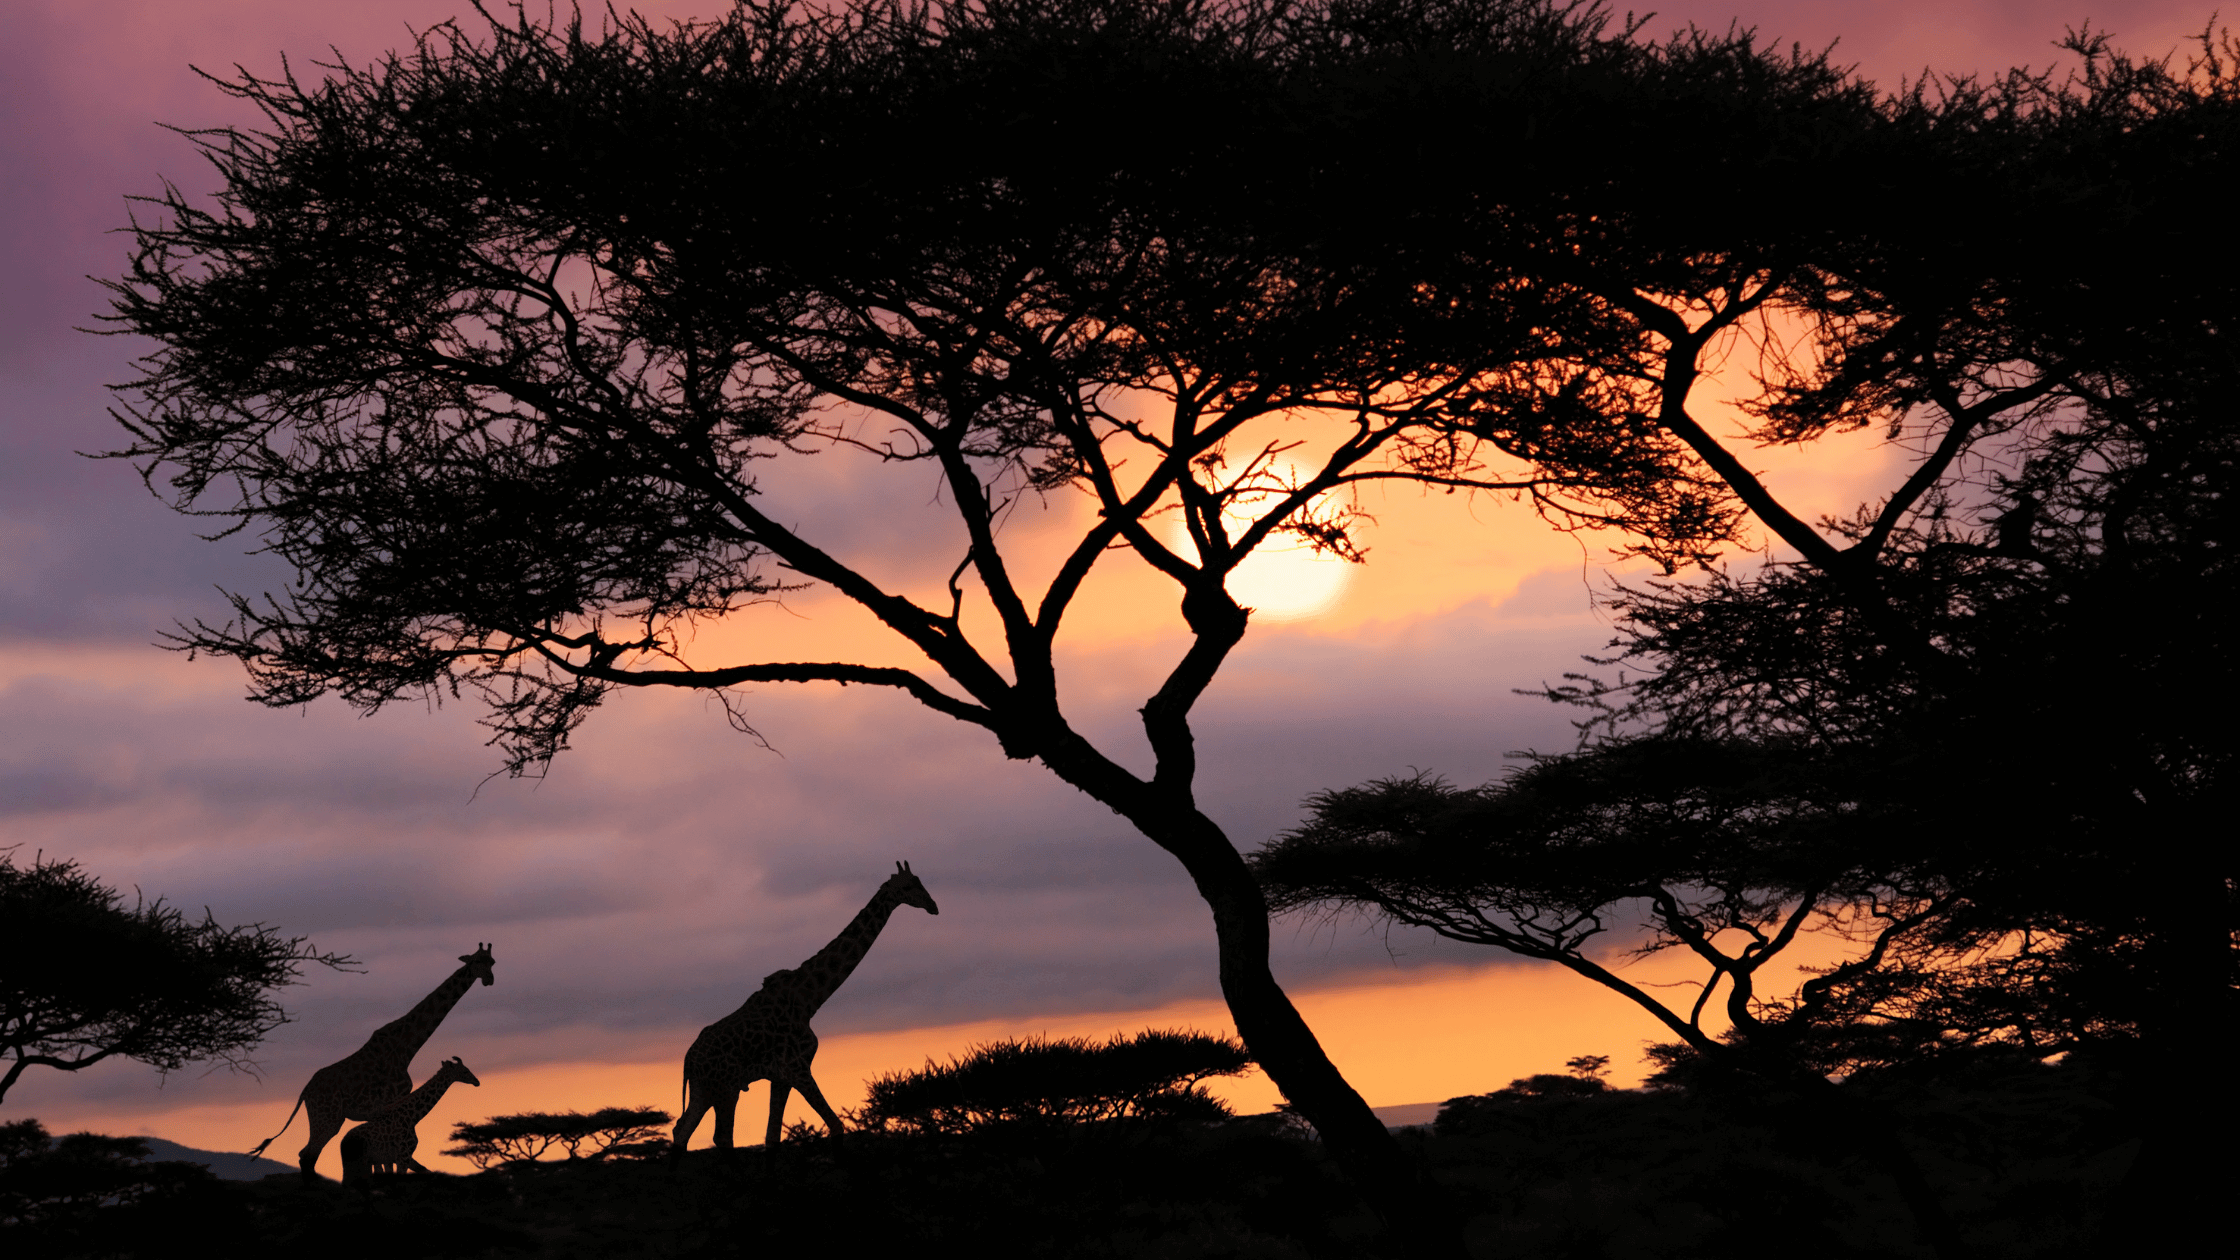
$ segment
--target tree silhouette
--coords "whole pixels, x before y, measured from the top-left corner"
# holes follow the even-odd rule
[[[36,1119],[0,1122],[0,1228],[7,1228],[17,1245],[45,1242],[84,1245],[87,1240],[70,1236],[95,1221],[102,1209],[138,1205],[160,1208],[213,1181],[209,1168],[184,1161],[150,1161],[148,1141],[137,1137],[113,1137],[84,1132],[53,1138]]]
[[[443,1153],[468,1159],[484,1171],[494,1166],[532,1163],[557,1146],[569,1161],[606,1159],[609,1155],[666,1154],[669,1147],[662,1129],[675,1118],[660,1109],[609,1107],[590,1113],[521,1113],[494,1117],[482,1122],[455,1124],[450,1136],[455,1145]]]
[[[125,405],[132,457],[180,506],[251,532],[299,573],[279,598],[236,597],[231,623],[182,628],[179,647],[241,659],[262,702],[290,706],[330,692],[369,710],[399,698],[477,693],[511,769],[534,772],[614,688],[822,681],[893,688],[1050,767],[1181,860],[1213,912],[1223,989],[1246,1045],[1396,1226],[1432,1220],[1384,1127],[1337,1073],[1268,971],[1266,904],[1236,849],[1196,804],[1191,710],[1248,626],[1226,580],[1253,550],[1279,534],[1358,560],[1351,487],[1392,478],[1529,496],[1559,523],[1621,525],[1667,564],[1703,556],[1735,520],[1710,482],[1684,465],[1689,435],[1637,408],[1651,295],[1609,301],[1593,285],[1611,267],[1674,293],[1733,297],[1693,339],[1698,347],[1751,312],[1757,287],[1696,265],[1712,228],[1774,240],[1761,204],[1741,230],[1711,213],[1606,219],[1574,202],[1652,156],[1671,206],[1735,205],[1734,178],[1619,141],[1559,187],[1520,162],[1496,239],[1482,231],[1488,163],[1393,198],[1357,196],[1465,121],[1495,138],[1588,113],[1635,137],[1677,124],[1717,131],[1756,161],[1830,180],[1879,122],[1870,94],[1815,57],[1762,55],[1744,36],[1649,43],[1596,8],[1538,3],[1280,6],[1036,0],[1024,4],[749,6],[702,25],[441,25],[405,53],[310,84],[242,76],[219,86],[266,112],[266,129],[191,132],[224,182],[215,210],[167,192],[115,294],[115,327],[158,342]],[[1141,710],[1154,770],[1139,775],[1079,734],[1061,706],[1054,645],[1094,565],[1137,562],[1172,583],[1190,642]],[[813,453],[840,449],[939,483],[955,529],[941,568],[898,583],[765,510],[758,496]],[[708,657],[691,632],[808,584],[852,599],[930,665]],[[1025,502],[1072,489],[1096,512],[1037,588],[999,528]]]
[[[1229,1110],[1201,1087],[1206,1078],[1242,1074],[1252,1063],[1244,1048],[1230,1039],[1176,1031],[1147,1030],[1132,1037],[1117,1034],[1101,1045],[1086,1038],[1010,1040],[976,1047],[962,1059],[912,1072],[896,1072],[872,1081],[860,1121],[872,1127],[931,1133],[966,1132],[1006,1122],[1041,1121],[1084,1123],[1132,1118],[1219,1119]]]
[[[287,1017],[272,991],[297,981],[306,962],[342,969],[355,964],[347,955],[319,953],[302,938],[287,938],[266,924],[221,927],[207,911],[199,924],[160,900],[124,906],[121,894],[70,862],[36,859],[27,867],[16,866],[12,852],[0,852],[0,1047],[12,1060],[0,1081],[1,1099],[31,1065],[76,1072],[113,1057],[137,1060],[169,1073],[197,1061],[216,1060],[238,1070],[251,1066],[246,1056]]]
[[[1423,774],[1316,795],[1306,823],[1265,846],[1250,859],[1278,910],[1357,910],[1561,965],[1635,1003],[1716,1069],[1807,1098],[1824,1121],[1841,1124],[1897,1185],[1928,1241],[1946,1256],[1959,1246],[1940,1198],[1898,1136],[1830,1082],[1822,1050],[1832,996],[1883,961],[1945,907],[1944,888],[1920,871],[1876,863],[1887,851],[1845,841],[1886,821],[1857,805],[1852,783],[1779,747],[1666,737],[1625,741],[1574,756],[1541,758],[1499,784],[1464,790]],[[1856,943],[1849,959],[1804,983],[1798,993],[1766,992],[1760,974],[1815,934]],[[1627,978],[1605,948],[1619,943],[1633,959],[1672,950],[1693,956],[1703,978],[1671,1002],[1658,985]],[[1512,1082],[1504,1097],[1584,1095],[1605,1088],[1583,1055],[1573,1077],[1543,1076]]]
[[[1647,301],[1622,269],[1600,291],[1637,312],[1651,344],[1635,372],[1641,411],[1674,435],[1794,559],[1692,585],[1649,584],[1617,593],[1621,677],[1553,689],[1556,696],[1596,706],[1581,755],[1539,761],[1508,785],[1462,793],[1419,777],[1323,795],[1307,827],[1271,847],[1264,869],[1297,901],[1355,903],[1540,956],[1565,956],[1619,899],[1641,898],[1667,946],[1708,925],[1742,929],[1743,955],[1704,956],[1719,978],[1740,981],[1797,926],[1861,929],[1862,958],[1751,1014],[1743,983],[1728,992],[1743,1046],[1781,1047],[1777,1061],[1839,1071],[1994,1045],[2042,1053],[2134,1045],[2164,1062],[2211,1060],[2228,1039],[2236,971],[2231,848],[2193,841],[2231,811],[2229,625],[2234,455],[2229,411],[2240,368],[2230,345],[2234,276],[2187,257],[2184,242],[2217,232],[2226,212],[2212,188],[2240,140],[2240,85],[2231,38],[2208,32],[2187,64],[2132,60],[2085,33],[2067,43],[2082,65],[2068,78],[2022,72],[1913,90],[1881,105],[1893,129],[1921,136],[1917,174],[1946,195],[1877,204],[1875,223],[1826,215],[1770,252],[1713,252],[1700,266],[1750,298],[1763,322],[1756,346],[1708,336],[1722,308]],[[1690,413],[1690,385],[1718,354],[1755,354],[1759,390],[1743,399],[1758,443],[1790,443],[1873,423],[1914,453],[1890,493],[1847,518],[1810,526]],[[2195,1158],[2200,1109],[2147,1089],[2127,1238],[2179,1237],[2208,1227],[2230,1153]]]

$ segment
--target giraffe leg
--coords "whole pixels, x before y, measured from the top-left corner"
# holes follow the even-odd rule
[[[307,1143],[299,1153],[299,1166],[304,1180],[307,1184],[321,1180],[314,1167],[325,1146],[341,1129],[345,1119],[339,1110],[330,1110],[321,1104],[308,1108],[309,1133]]]
[[[766,1152],[774,1152],[782,1139],[784,1111],[792,1089],[791,1083],[774,1076],[771,1080],[770,1101],[765,1143]]]
[[[799,1086],[801,1093],[827,1124],[829,1134],[837,1140],[844,1131],[844,1126],[834,1110],[829,1105],[812,1076],[804,1071]]]
[[[734,1125],[740,1091],[727,1087],[721,1089],[712,1104],[715,1114],[714,1144],[726,1159],[734,1148]]]
[[[362,1126],[343,1135],[339,1148],[342,1161],[342,1180],[345,1185],[362,1184],[379,1165],[369,1162],[366,1137]]]
[[[681,1161],[689,1141],[701,1120],[711,1108],[705,1097],[707,1090],[701,1087],[688,1087],[688,1102],[673,1131],[670,1161],[672,1167]]]

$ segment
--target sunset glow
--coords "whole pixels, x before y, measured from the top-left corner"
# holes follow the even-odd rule
[[[484,1084],[453,1091],[423,1130],[422,1158],[438,1169],[467,1167],[429,1152],[452,1123],[516,1111],[678,1105],[680,1057],[698,1029],[831,939],[899,860],[911,861],[942,913],[899,915],[819,1020],[818,1076],[836,1106],[859,1106],[868,1080],[1010,1036],[1090,1036],[1176,1026],[1228,1033],[1206,908],[1181,868],[1117,816],[972,728],[876,686],[751,684],[713,698],[649,687],[608,697],[542,780],[504,778],[475,702],[405,703],[365,720],[331,699],[285,711],[246,705],[236,662],[167,654],[150,644],[176,623],[229,616],[215,590],[282,591],[289,580],[248,534],[204,542],[216,523],[177,516],[152,501],[129,466],[77,457],[122,442],[108,391],[147,344],[80,334],[106,298],[86,277],[119,274],[131,196],[170,180],[202,194],[208,170],[171,126],[252,122],[188,67],[310,74],[334,54],[363,63],[463,7],[431,0],[308,6],[292,0],[40,0],[15,7],[0,65],[8,293],[0,301],[0,781],[8,784],[0,849],[73,858],[114,886],[233,922],[271,923],[365,962],[364,975],[314,970],[280,998],[294,1017],[260,1048],[261,1073],[158,1073],[121,1059],[79,1074],[26,1073],[0,1117],[242,1151],[278,1127],[306,1079],[426,993],[478,941],[494,942],[496,984],[470,991],[412,1069],[462,1055]],[[1517,752],[1571,748],[1578,714],[1532,694],[1606,651],[1614,631],[1594,603],[1617,583],[1692,579],[1622,555],[1622,537],[1557,528],[1517,497],[1374,483],[1352,488],[1361,564],[1277,532],[1229,581],[1252,627],[1196,710],[1200,804],[1245,852],[1296,825],[1310,793],[1419,770],[1471,785],[1500,778]],[[1373,1107],[1434,1103],[1606,1053],[1614,1085],[1638,1085],[1665,1030],[1635,1007],[1569,972],[1408,930],[1280,919],[1274,968],[1338,1066]],[[1653,26],[1755,24],[1766,34],[1839,50],[1889,87],[1928,64],[1962,73],[2054,59],[2049,42],[2085,10],[1999,3],[1739,1],[1659,9]],[[886,589],[946,613],[965,540],[928,467],[834,446],[757,486],[761,510],[854,557]],[[1118,545],[1099,558],[1057,637],[1058,697],[1067,717],[1132,772],[1150,768],[1142,709],[1187,648],[1176,583]],[[847,661],[925,670],[924,657],[855,603],[817,587],[700,624],[680,652],[692,664]],[[1867,427],[1798,446],[1747,448],[1748,463],[1807,521],[1847,514],[1900,479],[1911,453]],[[1085,493],[1020,491],[1000,535],[1023,588],[1039,593],[1097,514]],[[2133,0],[2093,10],[2130,47],[2160,53],[2201,24],[2202,5]],[[1706,424],[1735,436],[1752,365],[1743,352],[1696,392]],[[955,596],[963,631],[1000,663],[1003,626],[969,576]],[[1216,1089],[1241,1113],[1272,1110],[1281,1095],[1259,1072]],[[1737,570],[1789,558],[1755,529],[1720,559]],[[1196,559],[1172,507],[1150,526],[1177,554]],[[1627,973],[1677,982],[1693,971],[1662,955]],[[741,1107],[742,1138],[759,1138],[766,1085]],[[678,18],[727,6],[677,2],[642,6]],[[292,1160],[302,1121],[272,1151]]]

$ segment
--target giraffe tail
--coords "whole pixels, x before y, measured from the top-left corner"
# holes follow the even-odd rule
[[[283,1134],[292,1123],[295,1117],[304,1105],[304,1098],[299,1094],[295,1107],[290,1114],[282,1129],[253,1148],[248,1153],[252,1158],[261,1157],[267,1148]]]

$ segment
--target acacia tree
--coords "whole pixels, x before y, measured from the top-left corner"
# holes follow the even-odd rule
[[[591,1113],[524,1113],[496,1116],[481,1122],[458,1122],[449,1136],[455,1144],[443,1153],[466,1158],[483,1172],[493,1167],[532,1164],[557,1146],[567,1161],[600,1161],[612,1156],[630,1157],[667,1149],[659,1131],[675,1119],[661,1109],[608,1107]]]
[[[1358,560],[1350,487],[1392,477],[1527,495],[1562,523],[1622,525],[1667,564],[1703,555],[1735,518],[1683,462],[1685,437],[1621,400],[1647,343],[1637,316],[1580,286],[1582,239],[1680,296],[1717,289],[1684,230],[1635,246],[1623,222],[1592,225],[1531,177],[1500,240],[1448,205],[1354,195],[1369,150],[1404,158],[1488,81],[1507,86],[1493,118],[1593,101],[1786,128],[1778,159],[1874,122],[1863,95],[1817,58],[1762,56],[1743,38],[1649,44],[1592,8],[1543,4],[1282,6],[1041,0],[917,8],[745,6],[707,25],[443,25],[407,52],[312,83],[242,77],[219,86],[265,111],[265,128],[192,133],[224,182],[214,209],[169,191],[115,294],[115,326],[158,342],[123,411],[133,457],[179,506],[251,532],[299,574],[279,598],[235,597],[233,621],[182,628],[178,646],[242,660],[259,701],[292,706],[330,692],[370,710],[402,697],[479,694],[510,769],[534,772],[614,688],[830,682],[888,687],[972,726],[1106,804],[1183,863],[1213,913],[1224,993],[1249,1050],[1388,1215],[1415,1216],[1391,1137],[1335,1070],[1268,971],[1266,903],[1237,850],[1196,804],[1191,710],[1249,623],[1226,583],[1248,554],[1281,533]],[[1139,776],[1073,729],[1062,706],[1054,646],[1092,567],[1137,562],[1172,582],[1189,643],[1140,711],[1155,769]],[[762,509],[760,490],[809,455],[838,448],[938,478],[955,523],[954,560],[910,591]],[[806,584],[852,599],[925,660],[928,669],[839,661],[711,660],[689,648],[693,628]],[[1000,524],[1023,500],[1085,492],[1096,512],[1038,591],[1007,557]]]
[[[977,1046],[960,1059],[882,1076],[870,1082],[861,1122],[877,1128],[922,1133],[962,1133],[1021,1121],[1081,1124],[1127,1120],[1219,1120],[1232,1114],[1201,1085],[1208,1077],[1240,1075],[1252,1067],[1245,1048],[1228,1038],[1178,1030],[1147,1030],[1132,1037],[1116,1033],[1102,1045],[1086,1038],[1012,1040]]]
[[[1929,1243],[1946,1256],[1960,1250],[1943,1204],[1889,1123],[1830,1082],[1829,1072],[1855,1067],[1815,1034],[1840,1021],[1853,1033],[1861,1019],[1830,1020],[1862,976],[1880,972],[1893,957],[1922,954],[1926,932],[1950,906],[1950,880],[1917,863],[1891,862],[1888,846],[1859,842],[1894,821],[1860,786],[1890,766],[1806,755],[1782,743],[1664,737],[1621,741],[1575,756],[1542,758],[1501,783],[1463,790],[1423,773],[1310,797],[1307,821],[1250,856],[1277,910],[1357,911],[1560,965],[1634,1003],[1710,1067],[1807,1102],[1817,1121],[1836,1123],[1896,1184]],[[1856,947],[1851,956],[1790,990],[1770,988],[1762,978],[1815,938],[1837,937]],[[1628,960],[1674,951],[1696,962],[1699,982],[1665,985],[1629,979],[1605,951],[1622,940]]]
[[[17,867],[12,852],[0,852],[0,1048],[11,1060],[0,1080],[0,1100],[31,1065],[75,1073],[112,1058],[136,1059],[167,1073],[199,1061],[215,1060],[238,1070],[250,1067],[247,1054],[288,1018],[272,991],[297,981],[306,962],[345,969],[355,962],[346,955],[319,953],[302,938],[288,938],[264,923],[224,927],[206,912],[199,923],[159,900],[124,906],[121,894],[71,862],[35,859],[29,867]]]

